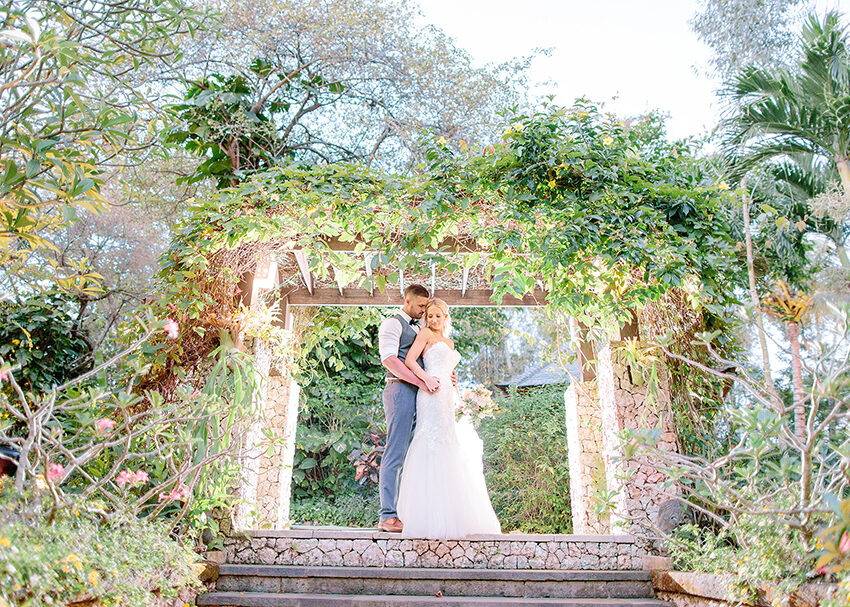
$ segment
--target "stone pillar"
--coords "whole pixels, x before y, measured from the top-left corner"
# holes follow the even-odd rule
[[[300,388],[287,372],[282,374],[269,365],[269,357],[261,341],[248,338],[245,343],[246,349],[254,355],[258,368],[260,389],[254,394],[255,417],[245,432],[239,460],[242,478],[239,493],[240,500],[244,502],[237,507],[236,526],[240,529],[286,529],[289,525],[291,481]]]
[[[258,517],[257,499],[260,464],[262,449],[262,433],[265,423],[265,413],[267,382],[270,366],[268,354],[260,344],[250,338],[242,342],[243,347],[253,355],[258,376],[255,380],[260,388],[252,396],[252,410],[255,414],[241,437],[241,444],[236,463],[240,471],[240,484],[238,490],[239,501],[234,514],[235,529],[244,530],[255,528]]]
[[[618,349],[624,342],[613,341],[601,348],[598,353],[598,393],[601,410],[603,452],[608,492],[615,492],[615,507],[611,517],[611,531],[628,533],[636,537],[646,550],[650,550],[656,537],[653,527],[661,503],[677,496],[676,486],[667,486],[668,478],[652,465],[651,457],[639,455],[628,457],[620,434],[628,430],[654,429],[659,431],[658,449],[677,450],[677,436],[670,409],[669,376],[661,363],[657,363],[658,385],[653,397],[636,369],[630,369],[623,352]]]
[[[596,382],[573,382],[565,392],[565,404],[570,480],[570,496],[573,527],[573,533],[582,535],[589,534],[609,534],[610,530],[607,513],[599,514],[595,512],[594,494],[606,492],[606,482],[602,442],[601,408],[597,395]]]
[[[241,503],[237,506],[234,523],[239,530],[260,529],[284,529],[289,527],[291,482],[297,424],[299,388],[289,372],[290,361],[277,359],[277,364],[262,339],[240,334],[244,350],[253,356],[256,364],[258,388],[253,396],[254,416],[244,433],[238,462],[241,472],[239,495]],[[246,304],[256,310],[265,291],[277,288],[279,281],[277,262],[270,257],[258,261],[256,271],[245,278],[243,291]],[[292,340],[297,339],[295,319],[285,298],[281,303],[281,316],[273,321],[273,325],[290,330]]]

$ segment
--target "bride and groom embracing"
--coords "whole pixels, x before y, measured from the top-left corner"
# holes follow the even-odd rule
[[[379,329],[379,353],[387,374],[383,398],[387,424],[387,440],[380,470],[379,484],[381,507],[378,530],[402,533],[403,538],[458,539],[474,534],[500,533],[500,526],[487,493],[482,467],[480,441],[471,426],[460,429],[455,417],[455,408],[458,396],[454,369],[461,358],[448,336],[450,321],[448,305],[440,299],[429,299],[429,291],[420,285],[410,285],[404,291],[404,303],[398,314],[384,320]],[[420,318],[425,326],[419,329]]]

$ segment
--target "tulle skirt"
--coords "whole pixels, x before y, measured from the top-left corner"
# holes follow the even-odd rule
[[[403,466],[400,483],[397,510],[404,525],[402,538],[459,539],[476,534],[500,534],[501,530],[487,491],[483,471],[482,457],[483,445],[470,421],[463,419],[456,424],[442,425],[440,432],[424,424],[417,426]]]

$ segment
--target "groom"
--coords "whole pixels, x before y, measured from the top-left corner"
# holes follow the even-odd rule
[[[378,337],[381,362],[387,370],[383,401],[387,425],[387,439],[380,469],[379,487],[381,504],[379,530],[390,532],[401,532],[404,528],[396,512],[397,495],[402,465],[413,434],[415,422],[416,398],[418,389],[427,389],[424,383],[404,363],[407,354],[419,331],[418,323],[424,312],[429,300],[429,291],[421,285],[414,284],[407,287],[404,292],[404,304],[397,314],[384,320],[379,328]]]

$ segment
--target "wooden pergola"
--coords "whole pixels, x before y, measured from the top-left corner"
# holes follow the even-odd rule
[[[270,292],[280,296],[280,324],[289,329],[296,329],[293,308],[311,306],[401,306],[405,287],[418,282],[453,307],[540,307],[547,304],[542,280],[538,280],[533,291],[525,296],[496,298],[487,264],[480,261],[489,252],[472,240],[448,239],[436,246],[416,249],[423,267],[415,268],[415,259],[405,259],[406,265],[388,263],[389,257],[369,248],[364,240],[342,241],[331,237],[312,247],[282,247],[263,257],[240,284],[244,304],[256,308]],[[632,387],[629,367],[619,362],[610,343],[638,336],[637,320],[611,333],[610,342],[597,346],[591,341],[586,327],[571,321],[578,357],[579,375],[565,393],[565,413],[567,422],[571,484],[571,500],[576,528],[586,533],[610,533],[612,523],[601,521],[590,506],[593,488],[601,476],[624,497],[622,508],[646,519],[657,505],[670,492],[659,479],[633,487],[619,477],[624,455],[616,434],[642,416],[647,404],[639,389]],[[243,459],[243,481],[239,492],[245,507],[238,515],[239,525],[247,529],[262,526],[282,527],[288,524],[300,387],[285,369],[277,370],[262,353],[262,344],[253,343],[258,362],[265,365],[263,387],[256,396],[261,415],[248,430]],[[271,446],[264,444],[262,436],[278,437]],[[650,466],[640,478],[656,478]],[[345,271],[337,271],[329,259],[336,260]],[[383,290],[376,288],[378,275],[383,277]],[[676,430],[668,424],[668,434]],[[607,461],[605,471],[598,466]]]
[[[258,261],[255,272],[245,276],[240,284],[244,305],[251,307],[258,305],[262,297],[272,291],[278,291],[281,302],[281,323],[287,328],[292,329],[292,308],[314,306],[364,306],[391,307],[403,305],[403,290],[411,284],[420,284],[428,288],[432,296],[442,299],[451,307],[542,307],[546,305],[546,293],[539,283],[533,292],[520,298],[508,294],[495,301],[490,277],[482,269],[483,263],[471,264],[464,261],[466,255],[487,256],[488,250],[471,239],[448,238],[435,247],[428,247],[426,252],[454,259],[460,269],[456,272],[438,271],[434,264],[425,272],[406,272],[400,267],[383,267],[375,262],[380,253],[364,249],[364,240],[341,241],[337,238],[326,238],[321,243],[321,248],[356,260],[360,267],[359,276],[345,282],[330,265],[324,269],[330,280],[317,277],[314,271],[314,253],[304,248],[284,248]],[[574,323],[573,341],[577,346],[579,381],[592,381],[596,376],[594,365],[596,346],[589,340],[587,328],[579,323]],[[381,291],[375,288],[362,288],[359,284],[368,283],[378,273],[398,275],[398,280]],[[620,328],[619,339],[639,338],[637,318],[633,317],[632,321]]]
[[[403,293],[406,286],[417,283],[427,287],[433,296],[443,299],[451,306],[465,307],[526,306],[545,306],[545,292],[540,288],[521,298],[506,296],[499,301],[494,301],[488,278],[481,273],[481,264],[465,263],[463,257],[471,255],[484,256],[488,253],[471,240],[447,239],[438,246],[428,248],[428,252],[454,259],[461,269],[458,273],[438,272],[435,264],[430,265],[427,272],[405,272],[404,268],[393,266],[380,266],[378,251],[361,250],[365,243],[359,240],[344,242],[336,238],[323,240],[322,246],[336,254],[356,259],[360,266],[358,279],[344,281],[330,265],[324,273],[332,275],[332,280],[318,278],[311,269],[313,253],[303,248],[283,249],[260,262],[254,275],[246,279],[246,286],[258,286],[242,292],[251,295],[251,304],[255,303],[261,289],[280,288],[282,297],[288,306],[394,306],[403,304]],[[351,285],[367,283],[380,272],[385,275],[393,273],[398,276],[397,284],[387,284],[383,292],[373,287],[369,289]]]

